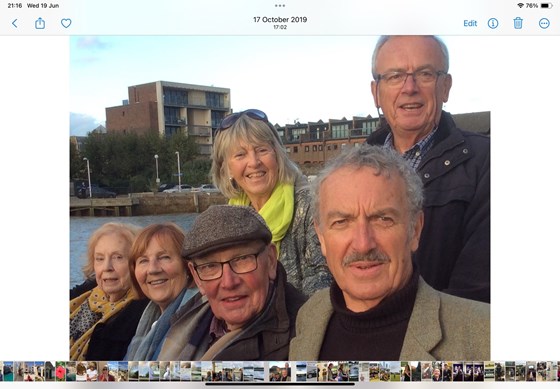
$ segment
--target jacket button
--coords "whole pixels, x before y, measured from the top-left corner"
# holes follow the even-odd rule
[[[468,149],[466,148],[461,151],[465,154],[467,154],[468,153]]]
[[[430,176],[430,174],[429,173],[425,173],[424,176],[424,178],[428,179]]]
[[[447,159],[444,163],[445,166],[449,166],[451,162],[448,160]]]

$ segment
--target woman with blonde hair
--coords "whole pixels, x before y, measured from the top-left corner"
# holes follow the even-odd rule
[[[86,279],[95,279],[96,283],[92,289],[85,292],[70,301],[70,360],[121,360],[125,355],[128,345],[134,334],[136,327],[147,301],[134,301],[128,265],[128,261],[131,247],[139,228],[133,225],[118,223],[106,223],[94,232],[88,241],[87,262],[83,270]]]
[[[251,206],[264,218],[273,235],[272,241],[277,247],[278,259],[283,265],[287,273],[287,281],[307,296],[318,290],[330,286],[332,279],[325,260],[322,255],[319,242],[313,226],[313,216],[310,208],[311,200],[305,177],[287,155],[281,139],[263,111],[250,109],[245,111],[231,114],[223,119],[217,131],[213,148],[211,173],[213,182],[229,200],[229,204]]]

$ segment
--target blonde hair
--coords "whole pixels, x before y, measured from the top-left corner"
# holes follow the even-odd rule
[[[128,244],[129,248],[131,247],[134,240],[141,228],[131,224],[110,222],[103,225],[96,230],[94,232],[89,239],[87,253],[87,261],[82,270],[86,279],[91,279],[95,278],[94,263],[94,258],[95,248],[100,239],[104,236],[113,234],[117,234],[123,237]],[[127,252],[122,254],[128,254]]]
[[[298,167],[289,158],[277,132],[268,121],[253,119],[246,114],[242,114],[232,126],[217,133],[213,148],[211,174],[214,185],[228,198],[237,197],[243,192],[230,177],[227,164],[231,151],[241,143],[253,145],[261,145],[263,144],[271,146],[275,153],[278,166],[278,180],[282,183],[294,183],[296,178],[301,174]]]

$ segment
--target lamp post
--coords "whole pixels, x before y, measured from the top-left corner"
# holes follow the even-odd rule
[[[178,174],[178,179],[179,187],[178,191],[181,192],[181,178],[180,161],[180,155],[178,151],[175,152],[175,153],[177,156]]]
[[[159,176],[158,163],[158,159],[159,157],[156,153],[154,156],[156,167],[156,186],[159,188],[160,181]]]
[[[83,160],[85,160],[87,164],[88,181],[89,189],[89,197],[92,198],[91,182],[90,171],[89,159],[86,157],[84,157]]]

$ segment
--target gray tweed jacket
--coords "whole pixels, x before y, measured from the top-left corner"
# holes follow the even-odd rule
[[[420,277],[415,304],[409,322],[399,360],[403,361],[410,360],[463,360],[467,361],[490,360],[490,305],[445,294],[437,291],[431,287]],[[323,340],[333,309],[330,298],[330,288],[317,292],[299,311],[296,323],[296,337],[291,340],[290,347],[289,360],[318,360]],[[374,345],[363,345],[368,348]]]
[[[311,198],[308,187],[303,179],[298,179],[295,186],[295,194],[294,215],[290,226],[280,245],[279,261],[283,264],[287,274],[287,281],[308,297],[318,290],[329,287],[332,281],[332,276],[327,266],[326,261],[321,252],[320,244],[313,225],[313,217],[311,207]]]

